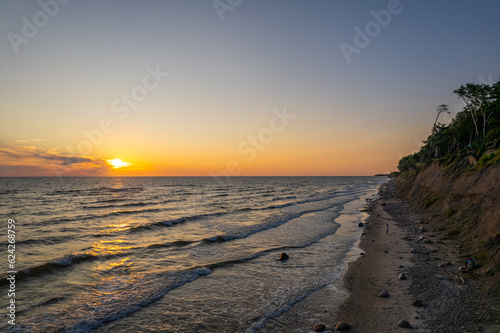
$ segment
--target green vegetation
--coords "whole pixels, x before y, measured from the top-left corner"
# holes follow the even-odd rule
[[[457,113],[449,125],[439,123],[438,119],[441,113],[449,113],[447,105],[443,104],[438,106],[436,119],[431,133],[418,152],[404,157],[399,161],[398,168],[400,172],[421,171],[429,164],[435,160],[447,170],[462,170],[479,171],[489,166],[500,163],[500,80],[492,85],[467,83],[454,91],[465,103],[463,110]]]
[[[458,212],[458,210],[457,209],[453,209],[451,208],[446,211],[446,216],[449,218],[451,218],[454,214]]]
[[[428,198],[423,202],[423,206],[426,208],[428,208],[437,201],[441,198],[441,195],[437,195],[437,194]]]

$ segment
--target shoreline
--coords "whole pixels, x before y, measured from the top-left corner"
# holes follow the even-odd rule
[[[411,305],[414,300],[409,291],[411,276],[409,269],[411,262],[410,246],[406,240],[406,232],[399,227],[398,217],[388,213],[384,208],[388,205],[398,205],[397,199],[394,198],[390,183],[381,185],[379,192],[380,198],[374,202],[369,211],[369,217],[363,231],[359,247],[365,252],[357,260],[349,264],[345,276],[345,286],[350,294],[347,299],[340,307],[335,315],[339,319],[351,325],[349,332],[389,332],[403,329],[397,326],[399,320],[404,320],[410,323],[413,332],[431,332],[425,329],[425,325],[416,308]],[[397,277],[402,273],[407,276],[407,280],[401,280]],[[384,291],[389,295],[385,298],[377,296]],[[386,235],[385,227],[387,223],[390,228]]]
[[[338,279],[331,284],[315,292],[302,301],[294,305],[290,310],[271,321],[279,322],[284,329],[272,332],[314,332],[314,325],[321,323],[325,325],[324,332],[335,332],[335,326],[340,321],[348,323],[351,327],[347,332],[359,333],[370,332],[393,332],[409,330],[416,333],[425,332],[483,332],[487,333],[500,332],[500,320],[497,299],[493,296],[482,291],[482,287],[488,280],[469,274],[460,274],[457,268],[461,264],[460,249],[454,241],[446,239],[445,234],[441,232],[427,231],[429,220],[426,216],[418,213],[405,201],[395,197],[393,180],[380,186],[379,197],[367,211],[368,216],[360,238],[345,258],[347,265]],[[397,327],[400,320],[408,321],[410,328]],[[397,277],[401,273],[405,273],[407,280],[401,280]],[[389,296],[385,298],[377,296],[384,290]],[[386,236],[385,224],[389,224],[389,232]],[[417,300],[421,302],[420,307],[412,304]],[[268,332],[264,326],[263,332]]]

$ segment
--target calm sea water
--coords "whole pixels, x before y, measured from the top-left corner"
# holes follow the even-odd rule
[[[120,332],[156,331],[177,332],[253,332],[272,329],[266,326],[266,320],[279,316],[308,295],[336,280],[344,267],[345,256],[361,234],[357,224],[365,218],[362,210],[381,184],[387,180],[383,177],[244,177],[218,181],[208,177],[166,178],[0,178],[0,211],[4,246],[0,248],[2,287],[0,298],[3,319],[0,325],[0,330],[39,332],[75,331]],[[16,220],[16,327],[9,325],[5,316],[9,299],[7,295],[7,219]],[[283,251],[291,257],[287,262],[277,260]]]

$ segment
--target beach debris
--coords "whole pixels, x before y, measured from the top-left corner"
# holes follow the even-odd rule
[[[359,221],[358,227],[364,227],[364,223],[360,222]]]
[[[348,330],[350,329],[350,325],[348,323],[341,321],[339,321],[336,326],[336,331],[341,331]]]
[[[379,293],[378,296],[378,297],[383,298],[388,298],[389,296],[389,294],[385,291],[383,291]]]
[[[281,261],[285,261],[285,260],[289,259],[289,257],[284,251],[280,256],[279,260]]]
[[[417,299],[418,300],[414,300],[412,303],[412,306],[418,307],[422,307],[423,305],[422,301]]]
[[[401,272],[398,276],[398,279],[401,280],[406,280],[407,278],[404,272],[402,274]]]
[[[322,323],[318,323],[313,326],[313,330],[316,332],[322,332],[326,329],[326,325]]]
[[[408,328],[410,327],[410,323],[408,321],[404,320],[400,320],[397,324],[398,327],[404,328]]]

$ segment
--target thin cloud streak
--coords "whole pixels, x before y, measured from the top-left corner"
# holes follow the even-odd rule
[[[86,156],[71,155],[67,155],[34,146],[4,146],[0,148],[0,157],[2,157],[0,164],[0,176],[19,176],[23,175],[30,176],[101,176],[106,174],[109,169],[104,159],[98,159]]]

